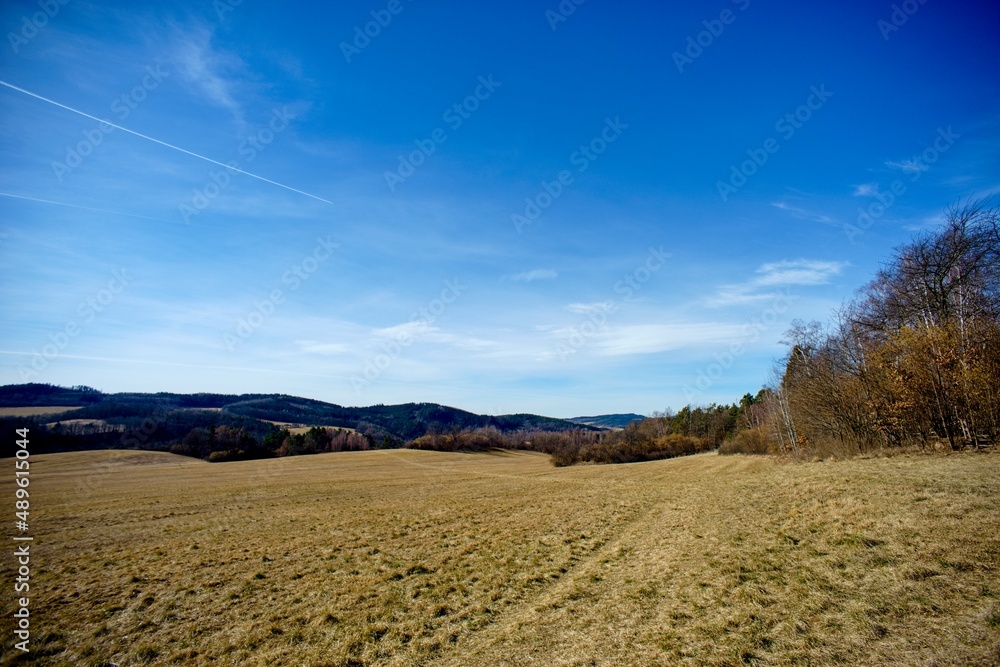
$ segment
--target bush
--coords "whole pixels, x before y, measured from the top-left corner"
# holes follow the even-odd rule
[[[719,455],[745,454],[752,455],[761,455],[771,453],[767,437],[760,429],[748,429],[739,431],[734,437],[724,442],[719,448]]]
[[[412,440],[406,446],[410,448],[439,451],[482,451],[501,448],[529,450],[549,454],[555,466],[563,467],[581,463],[609,464],[648,461],[700,453],[713,449],[715,437],[711,434],[698,436],[672,432],[674,426],[669,420],[654,418],[631,424],[623,430],[611,432],[599,432],[579,430],[559,431],[522,431],[503,433],[494,428],[458,431],[443,435],[431,433]],[[723,417],[728,416],[728,409],[716,411]]]

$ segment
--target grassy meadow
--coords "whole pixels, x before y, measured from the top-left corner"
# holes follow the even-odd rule
[[[548,456],[530,452],[473,454],[386,450],[215,464],[161,453],[103,450],[32,457],[32,648],[25,656],[11,648],[13,557],[1,559],[3,664],[86,665],[541,666],[652,665],[1000,665],[1000,454],[932,455],[795,463],[766,458],[707,454],[640,464],[554,468]],[[13,459],[5,459],[0,496],[14,501]]]
[[[0,418],[7,417],[20,417],[43,416],[58,414],[80,409],[80,406],[34,406],[32,407],[0,407]]]

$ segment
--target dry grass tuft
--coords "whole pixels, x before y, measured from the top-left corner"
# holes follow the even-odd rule
[[[1000,454],[914,456],[796,464],[755,457],[705,455],[632,465],[553,468],[546,455],[530,453],[457,454],[392,449],[216,465],[152,452],[87,452],[37,456],[32,463],[33,574],[32,591],[33,654],[26,660],[5,649],[3,664],[88,665],[496,665],[997,664],[1000,653]],[[2,597],[0,633],[12,637],[10,594]],[[0,497],[13,497],[13,463],[0,481]],[[3,558],[0,581],[13,581],[12,561]]]

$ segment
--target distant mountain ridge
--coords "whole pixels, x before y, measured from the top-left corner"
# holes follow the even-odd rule
[[[579,425],[596,427],[600,428],[621,429],[625,428],[628,424],[645,419],[643,415],[632,413],[618,413],[605,415],[576,417],[566,420]]]
[[[399,446],[422,435],[491,427],[504,432],[525,430],[566,431],[574,429],[600,430],[593,426],[532,414],[489,416],[432,403],[348,407],[311,399],[280,394],[228,394],[121,393],[107,394],[89,387],[80,386],[69,388],[35,383],[0,386],[0,407],[12,408],[50,406],[73,407],[72,417],[65,413],[34,417],[8,417],[3,420],[32,421],[39,425],[65,420],[96,420],[119,432],[142,433],[142,429],[152,430],[148,437],[140,438],[143,447],[179,441],[193,428],[209,429],[225,427],[243,430],[261,440],[279,430],[275,423],[352,429],[368,438],[372,446]],[[77,437],[74,445],[86,448],[123,446],[116,441],[116,431],[106,429],[101,433],[83,433],[87,438]]]

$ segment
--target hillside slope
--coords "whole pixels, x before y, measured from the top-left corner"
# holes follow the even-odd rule
[[[622,414],[610,414],[604,415],[575,417],[567,420],[577,424],[604,428],[619,429],[623,429],[631,423],[638,421],[642,421],[646,417],[635,413],[626,413]]]
[[[390,450],[215,464],[160,453],[86,452],[37,456],[32,463],[32,506],[40,509],[33,533],[45,542],[45,566],[32,575],[32,618],[46,619],[28,664],[272,665],[295,664],[408,666],[850,664],[883,665],[993,665],[1000,656],[1000,454],[901,457],[790,465],[768,458],[700,456],[624,466],[555,468],[539,453],[462,454]],[[11,596],[0,598],[0,634],[12,636]],[[13,559],[2,559],[0,577],[13,581]],[[13,476],[0,478],[0,495],[13,496]]]
[[[0,418],[3,434],[24,426],[34,427],[35,452],[46,452],[117,448],[167,449],[181,442],[195,429],[219,431],[222,427],[245,433],[253,445],[247,447],[247,459],[271,455],[265,444],[267,437],[277,435],[278,423],[351,429],[367,437],[370,447],[397,447],[429,432],[444,432],[490,427],[506,432],[525,430],[564,431],[574,429],[596,429],[564,420],[529,414],[489,416],[431,403],[347,407],[306,398],[275,394],[224,395],[220,394],[126,393],[108,394],[86,387],[65,388],[41,384],[0,386],[0,408],[44,407],[36,416]],[[0,451],[12,456],[11,437]],[[62,428],[51,428],[44,425],[64,421]],[[60,414],[57,406],[65,406],[68,412]]]

